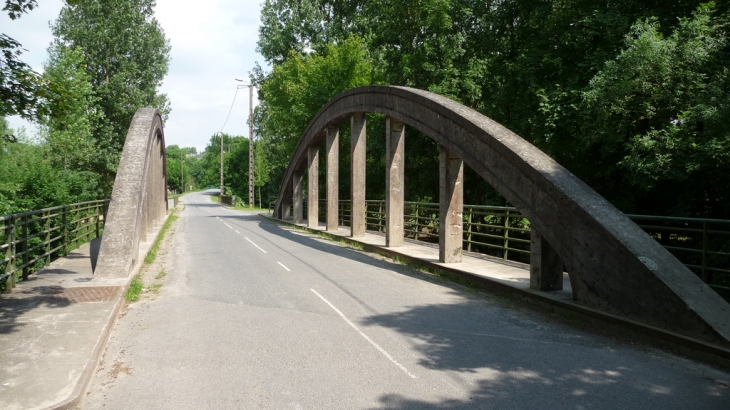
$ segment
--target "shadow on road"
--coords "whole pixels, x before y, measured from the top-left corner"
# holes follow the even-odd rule
[[[446,399],[435,402],[391,394],[381,396],[379,408],[396,409],[527,408],[564,408],[569,409],[610,408],[652,408],[661,409],[680,408],[727,409],[730,398],[730,380],[717,380],[699,377],[691,367],[678,359],[667,359],[665,354],[655,355],[597,335],[589,335],[561,323],[548,323],[540,316],[510,309],[493,302],[471,297],[452,283],[443,283],[440,279],[416,273],[403,265],[373,258],[368,255],[288,229],[254,215],[232,215],[219,218],[244,221],[259,221],[259,227],[269,233],[305,246],[372,266],[394,271],[450,288],[461,297],[458,303],[414,306],[405,311],[391,314],[374,314],[359,322],[363,327],[374,326],[391,329],[411,342],[411,348],[418,352],[419,365],[462,379],[472,379],[469,397],[460,400]],[[347,294],[347,290],[328,279]]]

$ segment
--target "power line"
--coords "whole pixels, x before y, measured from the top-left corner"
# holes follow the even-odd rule
[[[229,112],[225,121],[219,132],[222,133],[222,131],[227,123],[228,120],[232,111],[232,109],[234,105],[238,90],[238,88],[237,88],[235,93],[234,96]]]

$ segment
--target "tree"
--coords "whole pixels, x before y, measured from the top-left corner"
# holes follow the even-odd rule
[[[94,105],[100,115],[91,125],[97,147],[94,169],[101,173],[106,185],[110,188],[128,127],[137,108],[148,106],[159,108],[165,117],[171,110],[166,96],[157,91],[168,69],[170,45],[154,15],[155,0],[77,0],[64,6],[57,20],[52,26],[55,46],[81,50],[90,82],[97,100]]]
[[[20,43],[3,33],[0,33],[0,117],[11,115],[18,115],[29,120],[35,118],[38,110],[42,105],[42,83],[40,75],[32,70],[30,66],[20,60],[23,49]],[[2,10],[8,12],[9,17],[14,20],[37,6],[36,0],[5,0],[5,5]]]
[[[88,170],[97,149],[92,134],[92,125],[98,121],[99,114],[95,107],[98,100],[95,95],[83,59],[81,48],[56,45],[49,48],[49,59],[45,67],[44,77],[48,84],[48,114],[40,120],[47,128],[46,134],[47,146],[51,162],[64,169]]]

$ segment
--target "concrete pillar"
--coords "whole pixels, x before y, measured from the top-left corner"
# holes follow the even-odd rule
[[[281,205],[281,209],[279,210],[280,214],[277,216],[281,218],[280,219],[284,220],[288,220],[292,219],[291,208],[291,201],[284,200]],[[275,217],[277,217],[276,214]]]
[[[326,200],[327,204],[326,223],[326,230],[329,232],[338,232],[338,208],[339,194],[338,190],[339,180],[339,129],[335,127],[328,127],[326,131],[326,151],[327,171]]]
[[[303,222],[303,170],[299,170],[293,172],[293,194],[292,198],[293,206],[293,222],[298,224]]]
[[[386,117],[386,247],[395,247],[402,246],[404,241],[404,132],[405,128],[404,123],[390,117]]]
[[[563,264],[560,256],[556,253],[552,247],[533,226],[531,232],[530,277],[530,288],[535,290],[548,291],[559,290],[563,289]]]
[[[366,196],[365,192],[366,172],[366,120],[365,113],[355,113],[351,118],[351,237],[361,237],[365,235],[366,227]]]
[[[311,228],[318,228],[318,206],[319,192],[318,188],[319,168],[319,147],[315,146],[308,147],[308,211],[307,226]]]
[[[444,147],[440,146],[439,186],[440,204],[439,211],[440,215],[439,236],[439,261],[443,263],[456,263],[462,261],[463,232],[463,160],[455,154]]]

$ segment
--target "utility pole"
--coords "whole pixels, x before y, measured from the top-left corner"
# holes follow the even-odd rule
[[[253,106],[252,108],[253,100],[253,86],[251,83],[249,86],[249,207],[253,208],[255,203],[254,198],[254,152],[253,120]]]
[[[221,147],[220,158],[220,196],[224,196],[224,157],[223,138],[223,134],[221,131],[220,136],[220,143]]]

